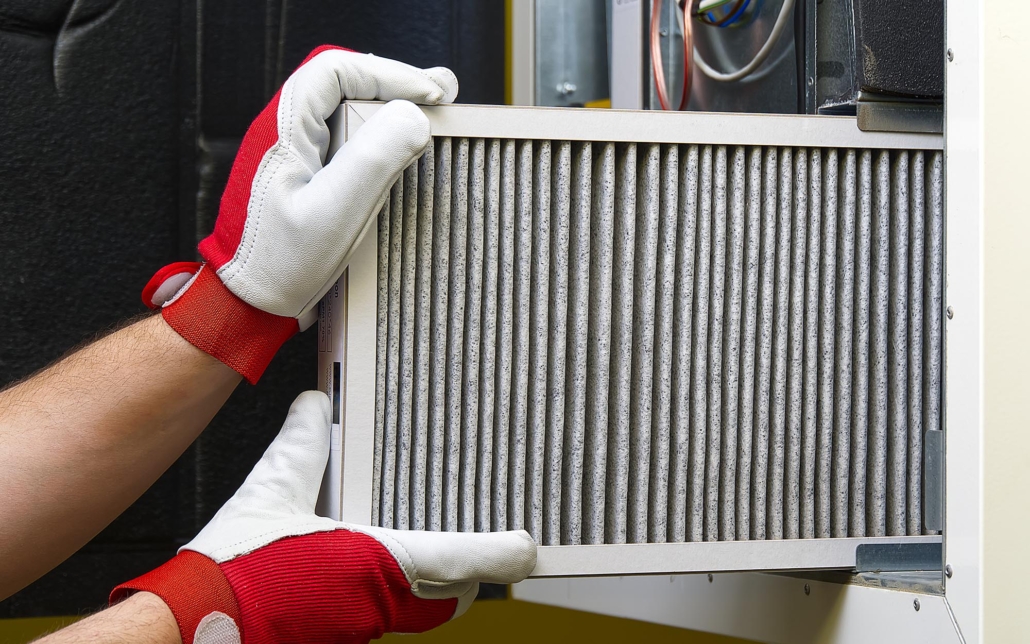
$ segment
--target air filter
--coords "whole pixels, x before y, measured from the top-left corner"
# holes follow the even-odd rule
[[[863,546],[939,547],[943,297],[943,162],[939,135],[861,133],[853,118],[772,116],[445,106],[426,109],[435,139],[421,159],[404,173],[353,254],[347,271],[320,309],[320,385],[333,396],[333,453],[323,492],[323,511],[351,522],[414,530],[481,531],[525,528],[542,544],[536,576],[700,571],[853,568]],[[332,127],[334,149],[380,107],[373,103],[345,103]]]

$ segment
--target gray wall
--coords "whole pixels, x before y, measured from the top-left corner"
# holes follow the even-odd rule
[[[228,170],[246,128],[291,70],[318,44],[334,43],[423,66],[448,65],[460,76],[462,102],[503,102],[504,64],[503,3],[472,0],[408,0],[393,2],[265,0],[151,2],[146,0],[3,0],[0,4],[0,258],[0,386],[25,377],[101,331],[145,311],[138,294],[150,275],[166,262],[193,258],[196,242],[211,229]],[[0,604],[0,617],[75,614],[101,606],[112,586],[164,562],[203,525],[238,486],[279,427],[295,394],[315,385],[315,338],[310,332],[290,339],[257,386],[242,385],[194,446],[136,504],[85,548],[40,581]]]

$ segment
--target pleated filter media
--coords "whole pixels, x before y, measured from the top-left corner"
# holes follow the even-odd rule
[[[541,545],[620,544],[913,536],[932,534],[924,517],[924,437],[942,430],[943,323],[943,155],[939,149],[739,144],[623,141],[437,135],[427,151],[397,182],[367,236],[375,251],[374,400],[368,406],[371,434],[370,522],[384,527],[451,531],[528,530]]]

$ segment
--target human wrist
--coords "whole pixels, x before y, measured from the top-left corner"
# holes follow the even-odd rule
[[[211,620],[231,620],[234,625],[240,623],[240,614],[235,595],[225,576],[217,564],[207,557],[192,551],[184,551],[153,571],[118,586],[110,593],[110,603],[116,605],[143,593],[157,598],[166,606],[174,621],[182,642],[192,644],[195,638],[207,628],[218,627]]]
[[[131,610],[143,617],[152,630],[152,634],[159,637],[160,641],[170,644],[181,644],[182,641],[174,615],[168,605],[158,596],[149,592],[138,592],[126,601],[123,610]]]

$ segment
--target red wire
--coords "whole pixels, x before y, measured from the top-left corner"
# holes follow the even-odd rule
[[[660,14],[663,0],[653,0],[652,4],[650,28],[650,43],[651,65],[659,103],[662,110],[671,110],[666,83],[659,41]],[[684,62],[683,85],[683,91],[678,110],[684,110],[689,102],[690,90],[692,78],[692,29],[689,2],[683,5],[683,42],[684,46],[683,57]]]

